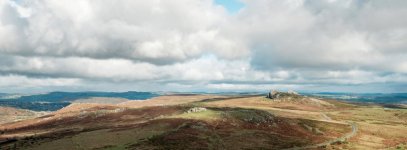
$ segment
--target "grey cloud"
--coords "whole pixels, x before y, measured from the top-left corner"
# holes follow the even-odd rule
[[[406,41],[407,22],[400,18],[405,18],[406,5],[404,1],[399,1],[390,3],[377,1],[358,2],[354,1],[296,1],[300,3],[291,3],[292,1],[246,1],[248,7],[240,13],[239,19],[235,22],[242,28],[256,28],[243,35],[252,39],[251,43],[253,52],[252,64],[259,69],[297,68],[326,70],[327,68],[340,70],[363,69],[378,71],[388,71],[399,72],[396,69],[400,62],[404,62],[406,57],[405,49],[407,48]]]
[[[346,0],[315,1],[311,0],[243,0],[245,7],[235,14],[229,14],[220,6],[214,4],[212,0],[143,1],[139,0],[98,1],[78,0],[23,0],[19,1],[3,0],[0,4],[0,82],[0,88],[15,86],[15,90],[23,88],[29,89],[34,87],[64,89],[86,89],[116,87],[112,90],[138,89],[153,90],[234,90],[258,90],[272,88],[311,90],[338,89],[343,90],[352,86],[360,88],[364,86],[366,90],[377,90],[381,84],[383,89],[389,86],[395,91],[407,82],[407,20],[407,1],[399,0],[390,2],[375,0],[358,1]],[[10,79],[17,79],[23,82],[5,82]],[[17,88],[21,84],[26,84],[31,86]]]
[[[12,1],[3,2],[1,12],[4,16],[1,22],[6,27],[14,29],[4,33],[0,29],[0,34],[10,34],[15,37],[9,42],[0,43],[0,52],[16,55],[26,56],[85,57],[104,59],[109,58],[120,58],[163,65],[200,57],[200,55],[207,53],[215,53],[226,57],[235,56],[243,53],[226,53],[224,52],[238,49],[233,42],[217,33],[226,13],[217,6],[213,5],[211,0],[188,1],[182,0],[173,2],[165,1],[133,1],[123,0],[114,2],[110,1],[54,1],[50,0],[40,1],[36,0],[32,1],[26,0],[13,5],[10,3],[17,3]],[[17,11],[18,8],[31,10],[28,17],[21,17],[21,12]],[[5,35],[0,38],[4,40],[10,36]],[[219,49],[224,50],[218,53]],[[6,44],[11,42],[15,44]]]
[[[156,82],[161,80],[168,81],[175,80],[184,81],[191,81],[198,82],[203,81],[227,79],[240,80],[251,77],[253,79],[266,78],[270,75],[264,72],[251,70],[246,61],[230,61],[220,60],[213,56],[206,56],[186,62],[173,64],[169,65],[159,66],[143,62],[135,62],[124,59],[97,59],[78,57],[59,58],[49,57],[26,57],[18,56],[0,55],[0,72],[30,76],[54,77],[75,78],[79,78],[91,80],[102,80],[119,82],[130,81],[151,81]]]

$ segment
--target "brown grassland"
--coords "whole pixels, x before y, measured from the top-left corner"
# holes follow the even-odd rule
[[[333,100],[329,100],[300,96],[271,100],[259,95],[245,96],[193,95],[166,95],[143,101],[126,101],[115,104],[80,103],[74,104],[55,112],[38,117],[0,124],[0,149],[35,149],[39,150],[54,149],[191,149],[328,149],[402,149],[407,148],[407,108],[388,108],[378,105],[352,104]],[[199,108],[200,111],[190,112],[192,108]]]

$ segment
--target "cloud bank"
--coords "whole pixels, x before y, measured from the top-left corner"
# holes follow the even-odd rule
[[[122,90],[215,91],[232,90],[239,91],[266,90],[270,88],[289,89],[304,91],[398,92],[407,92],[407,20],[407,2],[399,0],[389,2],[376,0],[357,1],[347,0],[312,1],[308,0],[242,0],[244,7],[238,11],[231,13],[223,6],[212,0],[179,0],[171,1],[153,0],[149,1],[133,0],[120,0],[116,1],[102,0],[2,0],[0,4],[0,90],[8,92],[46,91],[61,90]]]

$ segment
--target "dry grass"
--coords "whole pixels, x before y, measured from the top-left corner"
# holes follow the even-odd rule
[[[210,95],[169,95],[167,96],[162,96],[153,98],[148,100],[140,101],[130,101],[118,104],[117,106],[127,107],[132,108],[139,108],[149,106],[161,106],[176,105],[190,103],[199,101],[207,99],[218,98],[224,97],[226,96]]]
[[[167,118],[176,118],[191,119],[207,121],[216,121],[221,119],[221,112],[212,110],[207,110],[205,111],[189,113],[185,113],[177,115],[168,116]]]
[[[208,147],[226,149],[246,148],[250,149],[273,148],[279,148],[319,143],[341,136],[351,131],[347,122],[356,122],[359,130],[356,135],[346,142],[328,146],[326,149],[381,149],[403,147],[407,142],[407,109],[390,109],[374,105],[362,106],[335,101],[307,100],[285,100],[275,101],[267,99],[261,96],[251,97],[233,97],[210,95],[173,95],[171,96],[163,96],[144,101],[129,101],[117,104],[102,104],[88,103],[71,105],[53,114],[39,118],[3,125],[0,129],[16,130],[0,136],[3,139],[16,136],[25,137],[29,136],[38,137],[37,139],[21,140],[18,144],[27,144],[38,149],[95,149],[154,148],[185,148],[193,143],[199,148]],[[204,107],[209,110],[193,113],[184,113],[192,107]],[[51,138],[43,138],[54,134]]]
[[[45,115],[49,114],[51,112],[37,112],[28,110],[12,108],[10,107],[0,107],[0,124],[10,123],[19,121],[24,120],[31,119]]]
[[[357,135],[350,140],[346,147],[350,149],[382,149],[387,148],[394,147],[400,144],[407,143],[407,119],[401,116],[406,113],[407,113],[407,109],[392,109],[384,108],[380,106],[359,106],[344,110],[329,113],[332,118],[337,120],[352,121],[357,123],[359,127],[359,131]]]

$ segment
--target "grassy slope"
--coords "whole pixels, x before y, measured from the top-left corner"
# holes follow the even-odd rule
[[[0,106],[0,124],[8,123],[17,121],[22,120],[30,119],[38,117],[44,115],[48,114],[50,112],[37,112],[23,109],[19,109],[10,107],[6,107]]]
[[[373,149],[391,147],[395,148],[402,143],[406,143],[407,128],[406,124],[406,110],[400,109],[384,109],[378,106],[359,106],[333,101],[329,101],[334,107],[306,101],[272,101],[259,97],[233,98],[222,98],[206,96],[176,96],[159,98],[155,101],[161,101],[164,106],[154,106],[158,103],[146,102],[141,109],[137,106],[132,108],[127,105],[127,109],[121,112],[100,114],[89,112],[81,117],[75,116],[65,117],[61,116],[48,118],[44,123],[6,131],[0,138],[1,139],[11,135],[20,135],[17,141],[0,145],[4,148],[20,147],[26,149],[192,149],[242,149],[246,148],[253,149],[276,149],[320,143],[340,136],[350,131],[350,127],[342,122],[351,121],[356,122],[361,131],[347,142],[327,147],[328,149],[335,148],[360,149]],[[184,113],[189,109],[194,107],[206,107],[207,111],[191,113]],[[115,106],[93,109],[99,113],[103,109],[115,109]],[[37,133],[30,136],[26,133]],[[175,102],[170,102],[172,97]]]
[[[339,147],[359,149],[380,149],[392,147],[396,147],[400,144],[407,144],[407,118],[403,117],[407,113],[407,109],[391,109],[385,108],[378,106],[370,106],[368,107],[363,106],[354,108],[340,111],[335,111],[328,113],[333,119],[342,120],[352,121],[358,124],[359,128],[360,128],[358,133],[355,137],[351,139],[347,145],[343,146],[336,146]]]

